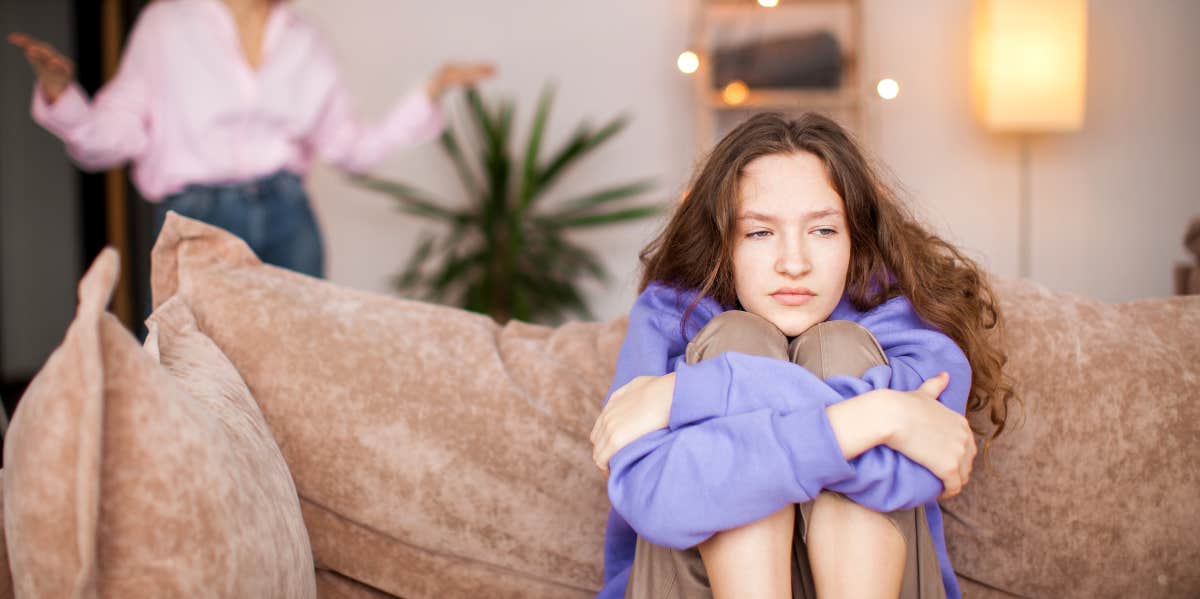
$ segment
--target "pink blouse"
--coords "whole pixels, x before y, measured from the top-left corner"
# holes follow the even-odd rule
[[[283,2],[276,3],[267,23],[261,65],[256,71],[244,59],[232,14],[220,0],[156,0],[143,10],[130,35],[117,75],[102,88],[91,103],[76,83],[50,105],[36,83],[32,103],[33,119],[63,140],[70,155],[84,170],[104,170],[133,160],[133,181],[145,197],[155,202],[189,185],[245,181],[283,169],[304,175],[317,155],[354,174],[372,168],[392,147],[429,140],[445,126],[443,114],[422,89],[401,98],[380,123],[368,127],[356,119],[331,51],[321,35]]]

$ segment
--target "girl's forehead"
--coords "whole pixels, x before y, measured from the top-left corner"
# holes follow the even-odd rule
[[[753,212],[762,214],[771,213],[784,217],[796,214],[834,209],[843,210],[842,199],[830,183],[823,161],[810,153],[766,155],[749,162],[739,183],[738,213]]]

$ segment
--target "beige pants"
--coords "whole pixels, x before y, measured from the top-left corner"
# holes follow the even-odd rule
[[[790,342],[774,325],[764,319],[744,311],[730,311],[718,315],[704,327],[687,347],[686,362],[693,363],[730,351],[789,360],[804,367],[822,379],[838,374],[859,376],[872,366],[886,364],[887,360],[877,341],[866,329],[851,321],[828,321],[815,326]],[[635,558],[625,595],[626,599],[709,599],[712,593],[698,547],[677,550],[656,546],[638,537]],[[944,599],[945,595],[936,553],[923,507],[884,514],[901,531],[906,547],[906,559],[900,599]],[[812,599],[816,594],[805,543],[813,502],[797,505],[793,541],[792,578],[793,599]],[[851,501],[838,494],[830,493],[830,498]]]

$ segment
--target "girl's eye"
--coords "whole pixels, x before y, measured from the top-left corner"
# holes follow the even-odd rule
[[[754,231],[747,234],[745,238],[753,239],[757,239],[764,238],[769,235],[770,235],[770,231],[761,230],[759,231]]]
[[[814,233],[821,237],[829,237],[833,236],[837,234],[837,230],[832,228],[826,227],[815,229]]]

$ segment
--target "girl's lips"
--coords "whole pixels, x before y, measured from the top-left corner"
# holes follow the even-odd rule
[[[801,306],[806,304],[813,299],[814,295],[805,293],[775,293],[770,296],[779,303],[786,306]]]

